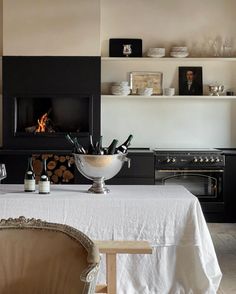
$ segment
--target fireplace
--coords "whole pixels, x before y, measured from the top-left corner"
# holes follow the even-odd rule
[[[14,131],[16,136],[35,136],[48,135],[46,136],[54,135],[58,136],[60,135],[65,136],[66,133],[71,133],[77,136],[88,136],[89,133],[92,133],[92,123],[91,119],[92,97],[77,94],[73,95],[61,95],[56,94],[52,95],[21,96],[14,98],[15,118],[15,129]]]
[[[49,150],[62,150],[71,148],[65,138],[65,133],[70,133],[77,136],[82,144],[86,146],[88,143],[88,137],[91,133],[96,140],[100,135],[100,57],[25,57],[3,56],[3,148],[18,149]]]

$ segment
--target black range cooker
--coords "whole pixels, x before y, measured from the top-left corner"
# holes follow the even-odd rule
[[[185,187],[202,201],[212,202],[219,201],[223,201],[223,178],[225,162],[224,156],[220,150],[214,149],[154,149],[155,157],[155,183],[158,185],[183,185]]]

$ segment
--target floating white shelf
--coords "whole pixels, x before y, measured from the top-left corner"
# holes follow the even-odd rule
[[[137,58],[135,57],[129,58],[131,57],[102,57],[101,60],[104,61],[153,61],[151,62],[159,61],[174,61],[178,62],[179,61],[212,61],[236,61],[236,57],[191,57],[181,58],[167,57],[159,58],[141,57]]]
[[[158,96],[150,96],[132,95],[125,96],[113,95],[101,95],[101,98],[104,99],[134,99],[132,100],[141,99],[172,99],[172,100],[176,99],[197,100],[202,99],[221,100],[232,100],[236,99],[236,96],[212,96],[208,95],[194,96],[182,96],[178,95],[172,96],[166,96],[162,95]]]

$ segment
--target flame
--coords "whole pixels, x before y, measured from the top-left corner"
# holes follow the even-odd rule
[[[46,113],[39,119],[38,120],[38,124],[36,129],[35,132],[46,132],[46,124],[48,120],[48,113]]]

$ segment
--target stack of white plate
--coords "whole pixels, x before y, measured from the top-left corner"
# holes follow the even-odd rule
[[[123,81],[114,83],[113,84],[111,87],[111,92],[113,95],[117,95],[126,96],[130,94],[130,86],[129,86],[127,81]]]
[[[165,55],[165,48],[149,48],[147,52],[147,56],[149,57],[156,58],[164,57]]]
[[[171,57],[178,57],[176,58],[180,57],[179,58],[187,57],[189,55],[188,48],[184,46],[185,47],[172,47],[170,54]]]

